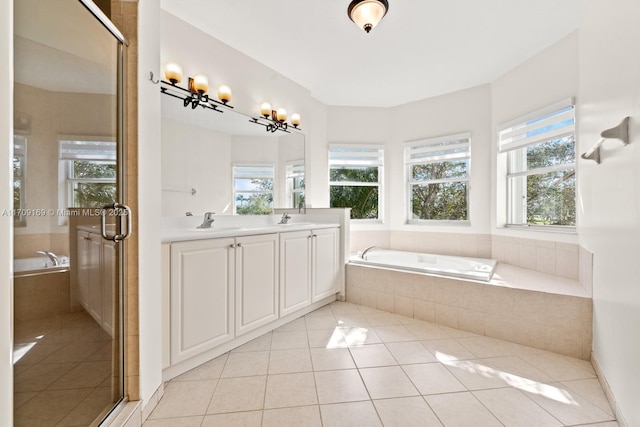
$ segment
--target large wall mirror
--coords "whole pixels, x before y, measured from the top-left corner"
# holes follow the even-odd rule
[[[304,205],[304,182],[305,136],[295,129],[288,133],[280,131],[267,132],[264,127],[250,122],[250,117],[224,107],[222,113],[201,108],[185,108],[180,100],[162,95],[162,216],[183,216],[188,212],[198,215],[210,211],[225,215],[239,214],[252,215],[271,214],[274,208],[298,208]]]

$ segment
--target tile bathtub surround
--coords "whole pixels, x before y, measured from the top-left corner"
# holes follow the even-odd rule
[[[147,427],[170,426],[368,426],[499,426],[504,425],[531,426],[600,425],[613,427],[617,424],[593,369],[589,362],[447,327],[350,303],[337,302],[306,315],[304,321],[284,326],[171,380],[157,406],[143,425]],[[286,341],[275,340],[279,333],[306,334],[306,345],[299,349],[300,340]],[[238,370],[237,362],[255,360],[260,367],[256,370]],[[282,342],[293,342],[296,348],[280,349]],[[268,363],[265,370],[261,365],[266,351]],[[312,329],[324,324],[327,329]]]
[[[347,301],[377,309],[482,335],[550,351],[586,360],[590,359],[592,342],[592,301],[577,282],[548,276],[504,265],[505,275],[512,275],[511,283],[493,284],[501,282],[497,275],[491,284],[348,264],[346,271],[346,289]],[[544,286],[536,278],[550,281],[546,292],[511,287],[519,281],[526,287],[532,288]],[[571,295],[556,294],[557,290]]]

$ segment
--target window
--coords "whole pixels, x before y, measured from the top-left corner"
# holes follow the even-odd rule
[[[305,206],[305,197],[304,160],[299,161],[291,162],[286,165],[286,199],[288,202],[289,207],[298,208]]]
[[[26,146],[27,140],[25,136],[14,135],[14,147],[12,163],[13,163],[13,194],[14,224],[17,226],[26,226],[26,217],[23,213],[23,209],[26,207],[25,202],[25,197],[26,189],[25,185],[26,159]]]
[[[502,126],[499,131],[500,152],[506,157],[507,167],[507,221],[508,225],[529,226],[554,226],[575,227],[576,221],[575,186],[576,182],[575,167],[575,110],[571,99],[553,105],[511,122]]]
[[[274,168],[272,165],[235,165],[233,169],[234,193],[234,210],[236,214],[245,215],[264,215],[271,214],[273,210]]]
[[[373,220],[380,219],[381,205],[381,185],[383,177],[383,145],[330,145],[329,153],[330,191],[330,207],[351,207],[351,219],[366,219]]]
[[[60,163],[65,189],[61,203],[63,207],[103,207],[114,203],[116,199],[116,177],[117,173],[116,160],[116,143],[111,140],[103,140],[94,137],[85,139],[60,139]]]
[[[433,221],[468,221],[469,215],[470,139],[470,134],[461,134],[412,142],[410,146],[405,148],[405,162],[408,190],[408,222]]]

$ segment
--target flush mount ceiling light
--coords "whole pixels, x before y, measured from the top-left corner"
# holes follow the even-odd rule
[[[387,0],[353,0],[348,7],[348,15],[351,20],[368,33],[374,28],[387,13],[389,6]]]

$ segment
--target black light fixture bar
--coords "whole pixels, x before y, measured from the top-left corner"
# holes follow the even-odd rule
[[[276,121],[272,120],[268,118],[260,117],[262,118],[253,118],[248,121],[265,127],[267,132],[275,133],[277,130],[287,133],[292,133],[288,130],[289,126],[286,122]],[[260,121],[261,120],[267,121],[267,123]],[[301,129],[295,126],[295,128],[299,130]]]
[[[209,109],[223,114],[223,110],[219,109],[217,105],[232,109],[235,108],[228,103],[229,102],[220,101],[213,99],[206,93],[199,91],[187,89],[177,85],[176,83],[163,80],[154,80],[153,72],[150,72],[150,79],[152,83],[161,85],[160,89],[161,93],[175,98],[182,99],[184,108],[189,106],[193,109],[195,109],[199,106],[205,109]],[[192,79],[189,77],[190,87],[192,83]]]

